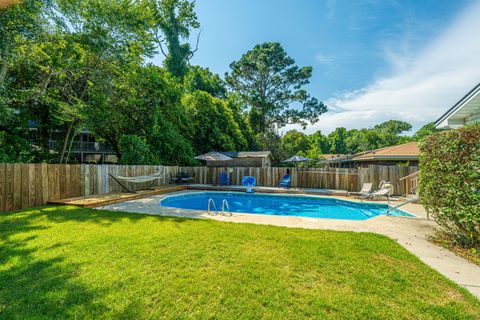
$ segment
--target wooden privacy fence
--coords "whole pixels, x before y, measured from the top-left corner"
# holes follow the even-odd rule
[[[303,188],[326,189],[333,189],[351,191],[359,191],[363,183],[371,181],[376,189],[382,180],[390,181],[394,186],[394,194],[398,195],[402,195],[406,193],[405,182],[399,180],[403,177],[419,169],[416,167],[405,167],[372,165],[367,168],[352,169],[342,168],[305,168],[297,170],[290,168],[292,176],[292,186],[297,186]],[[236,167],[230,169],[231,184],[236,185],[241,185],[241,178],[248,175],[256,177],[258,186],[262,186],[273,187],[278,186],[279,180],[286,174],[287,168],[283,167],[270,167],[266,168],[252,167]],[[229,170],[229,168],[223,167],[179,167],[177,171],[187,172],[194,177],[194,183],[205,184],[218,184],[219,180],[219,174]]]
[[[83,195],[83,191],[81,181],[81,165],[38,164],[8,164],[0,164],[0,211],[9,211],[31,207],[46,204],[48,201]]]
[[[2,163],[0,167],[0,211],[11,211],[45,204],[50,201],[73,197],[123,191],[120,185],[110,178],[109,174],[124,176],[150,175],[162,170],[164,174],[155,184],[159,185],[169,184],[171,176],[176,176],[178,172],[188,172],[190,176],[194,177],[192,183],[203,184],[218,184],[219,172],[230,171],[232,185],[240,185],[242,177],[248,175],[257,177],[257,186],[277,186],[279,181],[286,172],[287,168],[273,167],[264,168],[252,167],[236,167],[232,168],[214,167],[187,167],[169,166],[135,165],[131,166],[125,165],[49,164],[18,164]],[[416,167],[378,166],[374,165],[367,168],[354,169],[334,168],[311,168],[296,170],[292,169],[292,185],[303,188],[334,189],[353,191],[358,191],[364,182],[372,182],[376,188],[381,180],[390,180],[394,186],[394,194],[401,195],[406,193],[405,182],[400,179],[418,170]],[[147,184],[134,184],[129,187],[145,188]]]

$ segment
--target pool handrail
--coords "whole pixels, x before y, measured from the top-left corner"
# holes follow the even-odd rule
[[[219,214],[218,210],[213,199],[211,198],[209,198],[208,203],[208,214],[214,216]],[[212,203],[215,210],[216,214],[212,214],[211,212],[211,208],[210,204]]]
[[[233,215],[230,208],[229,209],[229,205],[227,199],[223,199],[222,204],[222,215],[225,215],[226,217],[225,210],[225,206],[226,206],[229,212],[229,215],[227,216],[231,216]]]

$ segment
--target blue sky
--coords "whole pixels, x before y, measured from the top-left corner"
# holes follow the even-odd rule
[[[368,127],[392,118],[408,121],[416,128],[437,118],[480,80],[480,63],[473,61],[478,59],[480,51],[479,37],[475,34],[480,28],[480,1],[470,0],[423,0],[419,1],[371,0],[359,1],[333,0],[197,0],[196,9],[202,29],[199,48],[191,62],[206,67],[223,76],[232,61],[237,60],[256,44],[268,41],[279,41],[300,66],[309,65],[313,67],[313,76],[308,88],[312,95],[327,103],[331,110],[316,124],[308,127],[307,132],[318,130],[327,133],[339,126],[350,128]],[[159,56],[154,62],[162,62]],[[195,30],[192,39],[197,35]]]

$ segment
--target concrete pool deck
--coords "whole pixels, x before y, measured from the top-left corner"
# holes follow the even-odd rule
[[[159,200],[169,195],[180,194],[193,191],[182,191],[108,205],[96,208],[114,211],[120,211],[154,215],[212,219],[222,221],[241,223],[263,224],[287,227],[343,231],[366,232],[378,233],[390,237],[419,258],[425,263],[446,277],[465,288],[479,299],[480,297],[480,267],[448,250],[431,243],[428,239],[435,231],[436,225],[434,221],[426,219],[426,213],[423,207],[419,204],[410,203],[402,207],[402,210],[415,214],[418,218],[393,217],[389,216],[379,216],[366,220],[348,220],[309,218],[302,217],[282,216],[236,213],[229,217],[220,215],[213,216],[204,211],[159,207]],[[342,196],[328,196],[328,198],[334,198],[356,202],[360,200]],[[384,201],[375,201],[375,203],[387,203]]]

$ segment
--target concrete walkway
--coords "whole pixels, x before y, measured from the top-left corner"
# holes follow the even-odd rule
[[[188,210],[163,207],[159,207],[159,200],[167,195],[159,195],[105,206],[96,208],[117,211],[121,211],[155,215],[177,216],[195,218],[206,218],[229,222],[263,224],[287,227],[314,229],[323,229],[343,231],[370,232],[381,234],[390,237],[419,258],[425,263],[451,280],[464,287],[474,295],[480,299],[480,267],[456,255],[452,252],[429,242],[428,239],[434,232],[436,225],[433,221],[427,220],[425,211],[421,205],[415,204],[405,205],[402,210],[415,214],[419,218],[405,218],[385,216],[379,216],[366,220],[349,220],[327,219],[250,214],[244,214],[234,213],[232,217],[218,216],[211,216],[205,211]],[[335,198],[353,201],[359,200],[337,196]]]

